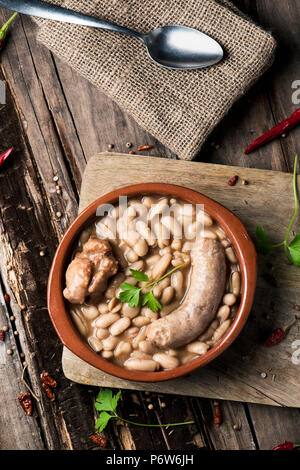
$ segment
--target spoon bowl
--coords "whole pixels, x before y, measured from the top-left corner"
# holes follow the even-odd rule
[[[124,34],[134,37],[144,43],[150,57],[156,64],[173,69],[192,69],[201,68],[213,65],[221,60],[223,56],[223,51],[220,45],[211,37],[195,29],[183,26],[172,25],[160,27],[146,35],[119,25],[55,5],[39,0],[0,0],[0,6],[15,11],[32,16],[97,28]]]
[[[169,68],[178,69],[191,69],[207,67],[217,63],[223,58],[223,50],[217,41],[202,32],[195,29],[183,26],[171,25],[157,28],[149,34],[142,36],[143,41],[147,48],[149,56],[158,64]]]

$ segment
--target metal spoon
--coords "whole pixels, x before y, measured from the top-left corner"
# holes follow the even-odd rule
[[[148,34],[141,34],[137,32],[115,24],[86,15],[54,5],[38,0],[0,0],[0,6],[20,13],[43,18],[65,22],[78,24],[126,34],[134,37],[143,42],[147,49],[150,58],[156,63],[165,67],[176,69],[190,69],[201,68],[213,65],[221,60],[223,56],[223,51],[220,45],[213,39],[209,36],[195,29],[183,26],[173,25],[160,27],[156,29]]]

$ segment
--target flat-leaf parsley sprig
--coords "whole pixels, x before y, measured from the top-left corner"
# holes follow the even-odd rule
[[[288,244],[288,238],[293,224],[298,212],[299,208],[299,201],[297,191],[297,169],[298,157],[296,154],[294,163],[293,180],[293,189],[295,205],[294,212],[288,227],[283,241],[279,243],[275,244],[271,241],[270,241],[265,232],[263,226],[258,226],[256,229],[256,240],[254,240],[257,251],[265,255],[271,252],[275,249],[283,246],[287,257],[289,261],[293,263],[295,266],[300,267],[300,233],[296,234],[293,240]]]
[[[185,425],[190,424],[194,424],[196,421],[188,421],[175,423],[165,424],[148,424],[138,423],[125,419],[117,414],[117,407],[121,392],[121,391],[114,395],[110,389],[104,389],[99,392],[94,405],[96,409],[100,414],[96,422],[95,427],[99,432],[103,431],[107,425],[110,419],[118,419],[122,421],[136,426],[149,427],[165,427]]]
[[[148,275],[140,271],[130,269],[131,273],[135,280],[139,282],[147,282],[147,284],[142,287],[138,287],[132,284],[128,283],[124,283],[120,286],[122,291],[120,292],[119,299],[122,302],[128,303],[129,307],[137,307],[141,301],[142,306],[146,306],[154,312],[162,309],[162,306],[155,297],[153,293],[153,289],[157,283],[173,273],[175,271],[186,265],[186,263],[182,263],[171,270],[161,277],[155,280],[150,282]],[[149,291],[141,296],[141,292],[143,289],[151,287]]]

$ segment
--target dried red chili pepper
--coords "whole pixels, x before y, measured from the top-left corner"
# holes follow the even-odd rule
[[[57,382],[51,377],[47,371],[43,370],[41,374],[40,375],[41,381],[48,386],[52,388],[56,388],[57,386]]]
[[[6,304],[9,305],[10,305],[10,297],[7,293],[5,294],[4,295],[4,299]]]
[[[2,154],[0,156],[0,166],[4,165],[3,164],[12,152],[13,150],[13,148],[10,148],[10,149],[6,151]]]
[[[295,323],[296,319],[293,319],[289,324],[283,327],[275,328],[271,333],[267,340],[261,345],[267,347],[268,347],[279,343],[285,336],[288,329]]]
[[[33,415],[32,414],[32,401],[29,393],[20,393],[18,396],[18,398],[19,402],[25,413],[29,416]]]
[[[247,154],[280,136],[286,132],[294,128],[298,124],[300,123],[300,108],[298,108],[290,117],[275,126],[267,132],[253,142],[245,149],[244,153]]]
[[[138,147],[138,149],[136,150],[140,151],[152,149],[154,147],[151,145],[145,145]]]
[[[46,383],[42,383],[42,387],[47,395],[50,401],[55,401],[55,395],[53,391]]]
[[[273,448],[272,450],[293,450],[298,447],[299,447],[299,445],[295,445],[294,443],[285,441],[287,442],[285,442]]]
[[[217,427],[218,426],[222,424],[222,414],[221,407],[220,407],[218,402],[214,402],[214,423]]]
[[[5,334],[4,330],[0,330],[0,341],[4,341],[5,335]]]
[[[105,448],[107,444],[107,440],[99,435],[94,434],[90,436],[89,437],[93,442],[101,447]]]
[[[228,180],[227,184],[230,186],[234,186],[236,183],[238,179],[238,176],[236,175],[234,176]]]
[[[0,30],[0,50],[2,49],[5,38],[7,33],[8,27],[13,20],[17,15],[19,13],[14,13],[5,24],[4,24]]]

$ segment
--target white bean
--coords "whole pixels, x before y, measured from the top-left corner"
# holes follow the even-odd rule
[[[135,326],[140,327],[144,326],[150,323],[152,321],[144,316],[138,316],[132,320],[132,324]]]
[[[124,332],[130,325],[131,322],[129,318],[127,317],[122,317],[113,324],[110,328],[110,332],[112,336],[117,336]]]
[[[84,317],[88,320],[94,320],[99,314],[98,308],[96,306],[92,305],[84,305],[81,307],[81,311]]]
[[[108,305],[108,310],[111,311],[112,311],[112,309],[116,306],[117,302],[117,298],[115,297],[114,297],[108,302],[107,307]]]
[[[128,230],[122,234],[122,238],[128,246],[129,246],[133,249],[134,249],[136,244],[137,244],[140,239],[140,235],[135,231],[131,229],[129,230]]]
[[[231,243],[226,239],[224,240],[222,240],[221,243],[224,248],[227,248],[231,246]]]
[[[150,354],[145,353],[139,350],[135,350],[130,354],[130,358],[147,359],[151,359],[152,361],[152,355]]]
[[[164,247],[169,245],[170,239],[170,234],[166,227],[162,225],[159,219],[154,218],[151,224],[151,229],[158,241],[158,244],[160,248],[164,248]]]
[[[96,352],[98,352],[102,350],[103,348],[102,343],[98,338],[94,337],[90,337],[89,339],[88,337],[88,342],[92,349]]]
[[[153,321],[159,318],[159,314],[158,312],[154,312],[148,308],[147,307],[143,307],[141,310],[141,314],[151,321]]]
[[[179,270],[172,273],[171,278],[171,286],[174,288],[178,299],[181,299],[183,295],[184,291],[184,280],[183,273]]]
[[[131,344],[128,342],[124,341],[120,341],[116,347],[114,351],[114,356],[117,357],[121,356],[122,355],[128,355],[131,353],[132,349]]]
[[[142,326],[138,334],[134,337],[132,341],[132,345],[134,349],[138,348],[140,341],[143,341],[146,337],[146,332],[147,326],[144,326],[143,328]]]
[[[148,219],[151,220],[156,216],[161,214],[168,209],[168,198],[164,198],[160,200],[155,204],[152,204],[148,215]]]
[[[232,248],[233,247],[229,247],[225,249],[225,254],[228,260],[233,264],[237,263],[237,259],[235,254]]]
[[[95,326],[99,328],[105,328],[109,327],[109,326],[120,318],[120,316],[119,314],[110,312],[111,313],[104,314],[99,317],[95,322]]]
[[[152,277],[153,279],[157,279],[161,277],[166,271],[171,261],[172,257],[172,255],[170,254],[167,254],[163,255],[157,264],[153,267],[152,272]]]
[[[98,311],[102,314],[108,313],[109,309],[108,310],[108,305],[105,303],[100,303],[98,306]]]
[[[135,327],[132,327],[128,329],[124,332],[124,336],[126,336],[126,338],[131,339],[135,337],[138,333],[139,332],[139,328]]]
[[[107,338],[109,335],[110,334],[108,329],[104,328],[97,328],[96,333],[97,338],[101,340]]]
[[[125,256],[128,262],[133,263],[137,261],[139,257],[137,253],[132,249],[128,250],[125,254]]]
[[[236,296],[238,296],[240,293],[240,273],[237,271],[236,271],[232,273],[231,279],[232,289],[232,293]]]
[[[219,325],[219,321],[218,320],[214,320],[209,326],[205,332],[198,338],[200,342],[201,341],[204,342],[211,339],[216,329]]]
[[[88,326],[85,319],[84,319],[80,313],[75,310],[71,309],[70,312],[72,318],[78,330],[81,334],[82,336],[86,336],[88,332]]]
[[[164,289],[161,296],[161,303],[164,305],[168,305],[172,300],[173,299],[175,290],[174,289],[172,286],[169,286]]]
[[[160,255],[158,254],[154,254],[156,255],[153,255],[145,259],[145,261],[148,267],[150,267],[155,264],[160,260]]]
[[[206,227],[213,225],[213,221],[211,217],[209,215],[202,211],[197,211],[196,220],[198,221]]]
[[[187,352],[184,354],[183,353],[180,359],[181,359],[181,364],[187,364],[185,363],[189,362],[197,357],[198,356],[193,353]]]
[[[142,202],[148,210],[149,209],[150,209],[153,204],[154,204],[154,200],[150,197],[146,196],[142,199]]]
[[[221,227],[218,227],[215,231],[215,232],[220,240],[225,240],[226,238],[226,234]]]
[[[144,267],[144,261],[142,260],[140,260],[132,264],[127,268],[125,272],[126,276],[131,276],[132,274],[130,270],[131,269],[139,271],[142,271]]]
[[[128,359],[124,364],[125,367],[130,370],[149,371],[153,371],[152,372],[156,370],[158,365],[155,361],[151,360],[143,359],[131,358],[133,359]]]
[[[118,338],[114,336],[111,336],[102,340],[103,349],[106,350],[110,351],[114,349],[117,345],[119,343],[119,339]]]
[[[134,277],[130,277],[130,276],[126,278],[124,282],[134,285],[138,284],[137,283],[137,281]]]
[[[204,229],[201,233],[201,237],[205,238],[216,239],[217,239],[217,237],[216,233],[211,230],[207,229]]]
[[[212,338],[212,341],[210,341],[214,344],[223,336],[228,329],[231,323],[231,319],[224,321],[216,330]]]
[[[164,353],[157,353],[153,355],[153,360],[159,363],[162,368],[165,369],[172,369],[178,366],[179,364],[179,360],[175,357],[170,356]]]
[[[141,238],[135,245],[133,249],[137,253],[139,257],[143,257],[147,254],[148,250],[148,246],[147,241]]]
[[[130,307],[127,303],[123,303],[122,309],[122,313],[124,317],[128,317],[130,319],[134,318],[139,315],[140,309],[140,307]]]
[[[146,241],[149,246],[154,246],[156,243],[156,239],[150,228],[148,226],[144,221],[137,221],[136,226],[136,228],[138,232]]]
[[[105,350],[101,352],[101,356],[106,359],[109,359],[113,357],[113,352],[111,351]]]
[[[195,354],[200,355],[204,354],[209,348],[209,347],[206,343],[198,341],[191,343],[186,347],[187,351]]]
[[[182,247],[182,252],[185,253],[190,252],[192,249],[194,245],[194,243],[192,242],[185,242]]]
[[[151,355],[155,353],[157,349],[153,346],[153,344],[146,340],[145,341],[141,341],[139,344],[139,350],[143,352],[144,353],[149,354]]]
[[[181,239],[174,239],[171,244],[171,248],[174,250],[181,250],[182,244],[182,243]]]
[[[221,323],[228,319],[228,318],[230,315],[230,307],[228,305],[224,305],[219,308],[219,309],[216,316],[217,318],[220,322]]]
[[[226,294],[225,294],[223,298],[223,303],[226,305],[231,306],[235,304],[236,302],[236,296],[234,294],[230,293]]]
[[[182,227],[180,223],[174,218],[170,216],[164,216],[161,218],[161,222],[163,225],[169,231],[167,232],[172,234],[174,238],[178,238],[182,237]]]

